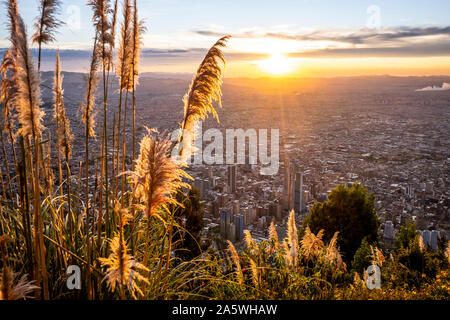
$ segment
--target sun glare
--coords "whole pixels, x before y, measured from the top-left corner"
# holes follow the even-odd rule
[[[279,75],[282,74],[287,73],[293,70],[294,66],[294,65],[293,61],[289,59],[285,56],[282,54],[274,54],[268,59],[264,60],[257,62],[257,63],[262,71],[275,75]]]

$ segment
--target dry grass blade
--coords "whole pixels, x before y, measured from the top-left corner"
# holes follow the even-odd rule
[[[133,25],[133,45],[132,68],[132,128],[132,170],[134,170],[135,156],[136,152],[135,148],[136,148],[136,98],[135,90],[139,82],[139,61],[141,50],[143,43],[143,33],[146,32],[146,28],[144,25],[143,21],[139,21],[138,12],[137,2],[138,1],[134,0]]]
[[[44,129],[42,122],[44,114],[40,107],[41,100],[40,91],[40,82],[39,75],[33,64],[32,55],[29,49],[27,36],[24,23],[18,12],[16,1],[10,0],[8,3],[8,15],[10,19],[9,28],[11,32],[11,36],[12,48],[15,59],[17,72],[15,79],[18,88],[17,93],[14,99],[14,104],[17,110],[20,125],[19,132],[29,145],[32,140],[34,147],[34,153],[28,153],[29,162],[34,155],[33,164],[34,167],[32,175],[33,194],[34,244],[36,268],[35,277],[36,281],[40,286],[42,278],[42,283],[44,299],[49,299],[48,291],[47,274],[45,256],[45,246],[43,241],[42,232],[44,227],[41,215],[40,186],[40,181],[39,174],[40,164],[44,166],[40,152],[40,138]]]
[[[118,7],[119,1],[117,0],[115,0],[112,15],[111,29],[112,45],[114,49],[115,44],[115,40],[116,32]]]
[[[221,107],[221,90],[223,71],[225,64],[225,60],[221,48],[226,47],[226,41],[231,37],[228,35],[219,39],[210,49],[201,63],[194,78],[191,83],[188,93],[183,97],[184,107],[184,117],[180,128],[188,133],[192,132],[195,122],[207,118],[210,113],[218,120],[217,113],[213,105],[213,101],[217,101]],[[191,150],[190,146],[192,143],[192,133],[185,137],[181,135],[180,142],[182,142],[182,148],[180,151],[181,158],[185,160],[191,155],[187,150]]]
[[[2,62],[0,66],[0,75],[2,79],[1,84],[0,102],[8,103],[10,99],[12,99],[17,91],[17,87],[15,85],[15,81],[14,81],[17,70],[16,69],[16,65],[15,58],[11,50],[6,50],[3,57]]]
[[[132,6],[130,0],[123,0],[123,19],[121,31],[121,36],[120,47],[118,53],[118,61],[116,65],[116,73],[119,78],[120,89],[124,90],[125,89],[131,91],[132,87],[132,80],[131,76],[133,71],[131,63],[133,58],[133,51],[129,49],[131,48],[133,43],[132,12]]]
[[[241,265],[239,256],[234,246],[231,241],[227,240],[228,246],[228,250],[231,254],[232,261],[233,261],[236,267],[236,271],[238,282],[241,286],[242,285],[244,281]]]
[[[73,136],[70,131],[70,124],[69,120],[66,116],[66,112],[63,99],[64,90],[62,88],[63,76],[61,73],[61,69],[59,51],[58,49],[56,59],[56,66],[54,76],[53,94],[54,102],[54,117],[57,122],[57,142],[60,153],[67,156],[68,159],[71,155],[72,150],[71,145],[73,140]]]
[[[126,286],[135,300],[137,298],[136,293],[143,297],[143,293],[136,282],[140,281],[148,283],[147,279],[139,273],[139,270],[145,271],[149,271],[146,267],[135,260],[135,258],[127,253],[128,250],[122,236],[121,238],[118,232],[110,242],[111,253],[108,258],[98,258],[102,265],[102,266],[107,267],[106,275],[104,280],[106,280],[111,290],[114,291],[116,287]]]
[[[320,253],[320,250],[323,248],[324,244],[322,240],[323,235],[324,231],[320,230],[318,234],[314,235],[311,231],[309,227],[307,227],[305,231],[305,233],[301,242],[303,252],[304,252],[308,259],[311,257],[318,257]]]
[[[113,12],[110,7],[110,0],[89,0],[88,5],[92,7],[93,11],[93,15],[92,22],[95,27],[98,34],[98,38],[97,40],[99,45],[102,49],[102,62],[105,66],[109,66],[112,59],[112,49],[114,46],[114,37],[112,33],[112,26],[108,19],[108,15]]]
[[[38,50],[38,71],[40,71],[41,63],[41,50],[42,44],[46,44],[55,41],[55,34],[57,28],[64,24],[63,22],[56,17],[61,6],[60,0],[41,0],[39,4],[39,16],[36,17],[36,21],[34,25],[35,32],[32,37],[32,43],[37,43],[39,47]]]
[[[94,110],[95,102],[95,95],[97,88],[98,81],[98,77],[97,73],[99,66],[100,62],[99,53],[99,47],[97,41],[95,41],[90,63],[90,70],[88,75],[87,82],[85,97],[85,101],[81,107],[82,115],[82,119],[88,129],[87,129],[89,137],[95,137],[95,114]]]
[[[27,281],[27,275],[23,275],[23,276],[19,278],[18,274],[13,272],[9,267],[4,267],[1,277],[0,290],[0,300],[19,300],[33,297],[29,295],[35,290],[40,288],[36,286],[33,281]]]
[[[57,28],[63,24],[56,16],[61,6],[61,0],[41,0],[39,6],[39,11],[40,15],[36,19],[34,26],[35,32],[32,37],[32,43],[45,44],[55,41],[55,33]]]
[[[344,263],[341,255],[338,248],[337,241],[339,232],[335,232],[335,233],[330,241],[329,245],[327,247],[325,255],[325,260],[332,263],[337,263],[335,264],[339,267],[337,268],[342,268],[346,265]]]
[[[14,46],[17,50],[16,62],[17,68],[17,79],[18,89],[14,103],[18,112],[18,119],[21,125],[20,132],[24,137],[32,136],[40,137],[44,128],[42,121],[44,114],[40,107],[41,102],[40,93],[40,79],[33,62],[31,52],[29,51],[27,37],[23,20],[17,15],[17,33],[12,35],[12,41]]]
[[[377,265],[381,267],[385,261],[385,258],[381,251],[377,248],[375,246],[375,249],[371,246],[370,245],[371,251],[372,264]],[[420,239],[419,240],[420,242]]]
[[[134,188],[133,195],[138,203],[144,203],[147,217],[151,217],[154,213],[155,209],[163,204],[176,203],[176,201],[172,196],[180,187],[190,187],[187,183],[181,182],[185,178],[191,178],[181,167],[180,164],[170,157],[169,151],[171,150],[172,144],[168,136],[162,137],[155,137],[155,131],[148,129],[148,135],[143,138],[140,144],[140,154],[136,162],[135,172],[128,172],[133,180]]]
[[[297,264],[298,260],[299,251],[298,236],[295,220],[295,212],[291,209],[290,214],[288,220],[288,236],[289,252],[290,256],[289,261],[291,261],[291,264],[295,266]]]
[[[256,255],[258,254],[258,247],[251,235],[250,231],[248,230],[244,230],[244,239],[247,246],[251,254]]]
[[[6,50],[0,68],[1,83],[0,88],[1,91],[0,96],[0,103],[3,103],[3,113],[5,121],[4,127],[3,129],[6,133],[10,133],[13,129],[13,120],[12,116],[13,102],[15,97],[17,93],[17,88],[15,80],[16,74],[16,66],[15,59],[13,55],[11,50]]]
[[[39,9],[40,15],[36,19],[36,23],[34,24],[35,32],[32,38],[33,43],[42,43],[44,44],[52,42],[55,40],[55,33],[57,28],[63,24],[63,22],[57,19],[56,16],[62,3],[58,0],[41,0],[39,5]]]
[[[249,259],[250,264],[250,268],[252,277],[252,281],[255,286],[255,287],[259,287],[259,271],[256,263],[253,259]]]
[[[274,250],[278,250],[279,246],[279,242],[278,235],[274,222],[272,221],[269,228],[269,239],[270,243]]]
[[[134,89],[139,83],[139,61],[142,45],[143,47],[143,35],[147,29],[144,24],[144,20],[139,20],[138,13],[137,2],[138,1],[134,0],[133,20],[132,22],[133,30],[132,35],[133,33],[133,51],[132,49],[133,54],[131,58],[133,82],[132,85]]]

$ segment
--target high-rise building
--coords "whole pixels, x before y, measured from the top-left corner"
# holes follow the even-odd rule
[[[227,174],[228,180],[229,192],[234,193],[236,192],[236,165],[229,165],[227,168]]]
[[[293,200],[293,207],[292,209],[298,214],[304,211],[305,207],[304,197],[303,192],[303,173],[299,172],[295,175],[295,180],[293,183],[293,190],[292,194]]]
[[[259,205],[256,208],[256,217],[259,218],[263,216],[263,207]]]
[[[290,163],[289,159],[285,157],[284,166],[285,164],[284,172],[283,195],[283,208],[287,210],[293,209],[294,205],[294,196],[293,198],[294,182],[296,177],[295,173],[296,169],[295,164]]]
[[[236,228],[236,240],[241,240],[243,239],[244,221],[244,217],[242,214],[238,214],[234,216],[234,224]]]
[[[227,236],[226,238],[232,242],[235,242],[236,240],[236,236],[237,232],[236,231],[236,225],[233,223],[231,223],[227,225]]]
[[[422,233],[423,243],[425,246],[430,245],[431,245],[431,232],[428,230],[424,230]]]
[[[311,200],[311,193],[307,190],[306,189],[303,193],[304,204],[306,208],[306,204]]]
[[[240,213],[240,201],[238,200],[234,200],[233,203],[233,214],[235,215]]]
[[[226,208],[221,208],[220,211],[220,232],[223,237],[228,238],[228,233],[229,225],[231,221],[231,214],[230,209]]]
[[[283,206],[285,209],[289,209],[289,205],[290,185],[290,178],[289,167],[290,165],[289,160],[286,155],[286,157],[284,161],[284,175],[283,194]]]
[[[249,214],[250,216],[250,209],[247,207],[243,207],[245,208],[241,208],[241,211],[244,218],[244,226],[246,226],[249,222],[250,218]]]
[[[220,217],[219,216],[219,201],[217,198],[211,202],[211,214],[216,218]]]
[[[258,218],[258,228],[262,230],[266,229],[266,225],[267,219],[265,216]]]
[[[248,224],[250,224],[254,222],[256,220],[257,216],[257,208],[253,206],[251,207],[249,207],[249,211]]]
[[[219,194],[219,204],[221,207],[225,206],[228,201],[228,197],[229,198],[227,194],[223,193]]]
[[[431,246],[433,250],[437,250],[438,248],[438,239],[440,236],[440,232],[436,230],[432,230],[431,233]]]

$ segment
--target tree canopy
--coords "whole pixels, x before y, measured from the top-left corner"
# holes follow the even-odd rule
[[[375,213],[374,202],[374,195],[368,193],[367,189],[359,184],[356,184],[350,188],[340,185],[331,191],[328,201],[315,203],[311,209],[309,215],[303,220],[303,227],[309,226],[312,232],[316,233],[323,229],[325,230],[324,240],[329,241],[335,232],[339,231],[339,237],[338,244],[346,262],[350,262],[358,248],[361,246],[362,239],[366,238],[369,243],[377,242],[377,232],[380,223]]]

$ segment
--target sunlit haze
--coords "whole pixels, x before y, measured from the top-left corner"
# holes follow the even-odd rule
[[[449,24],[450,2],[445,0],[433,1],[378,1],[375,5],[370,1],[340,1],[310,0],[252,1],[208,1],[152,0],[139,2],[140,15],[145,21],[148,31],[144,37],[144,49],[141,60],[141,67],[143,72],[164,72],[191,73],[209,47],[221,36],[227,34],[233,35],[225,52],[227,60],[226,77],[265,77],[269,76],[310,77],[323,77],[365,75],[450,75],[450,39]],[[90,27],[91,11],[84,0],[63,1],[61,14],[66,24],[60,29],[55,43],[45,45],[43,49],[80,50],[89,52],[94,32]],[[81,57],[77,50],[69,53],[62,52],[62,68],[67,71],[87,71],[89,53]],[[20,1],[19,6],[30,32],[38,6],[29,6]],[[3,27],[0,31],[0,48],[6,48],[8,44],[7,30]],[[44,57],[43,70],[51,70],[53,64]],[[2,10],[0,16],[2,23],[6,18],[6,11]]]

